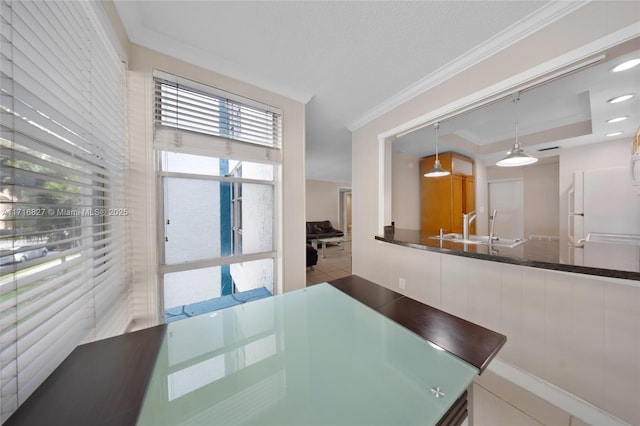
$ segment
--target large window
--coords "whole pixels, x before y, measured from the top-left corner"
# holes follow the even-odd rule
[[[276,237],[277,222],[276,211],[278,167],[280,163],[281,115],[273,108],[236,97],[222,96],[219,90],[162,74],[162,78],[156,78],[155,140],[162,197],[162,264],[160,270],[162,285],[165,320],[172,321],[274,293],[277,250]]]
[[[3,422],[40,384],[80,342],[124,332],[129,320],[126,299],[126,244],[125,237],[127,209],[124,203],[124,186],[126,169],[125,66],[112,45],[100,2],[27,2],[0,0],[0,280],[1,413]]]

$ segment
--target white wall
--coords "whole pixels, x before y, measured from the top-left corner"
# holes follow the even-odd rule
[[[153,138],[153,70],[157,69],[280,108],[284,117],[283,124],[283,161],[281,175],[277,177],[282,189],[276,193],[276,205],[282,220],[276,225],[277,245],[279,256],[277,260],[276,293],[305,287],[305,238],[304,137],[304,105],[300,103],[251,85],[184,62],[131,43],[129,69],[130,159],[131,171],[128,196],[130,211],[130,254],[131,299],[136,329],[161,323],[158,277],[157,198],[154,159],[152,146]]]
[[[421,191],[420,184],[421,180],[420,165],[420,158],[399,152],[393,152],[392,157],[392,220],[397,228],[419,230],[421,226]]]
[[[638,28],[640,9],[632,2],[591,2],[533,34],[525,37],[480,62],[440,83],[358,129],[352,132],[352,184],[355,195],[353,208],[354,220],[352,245],[353,255],[353,273],[398,291],[398,277],[401,273],[407,281],[407,294],[421,296],[420,300],[438,306],[438,291],[457,292],[455,276],[450,276],[439,286],[441,274],[467,273],[450,264],[457,259],[451,255],[423,256],[420,251],[374,241],[374,235],[382,233],[382,227],[391,217],[391,208],[385,208],[384,197],[391,190],[382,168],[388,160],[383,155],[387,150],[383,135],[391,136],[410,126],[435,120],[461,104],[480,100],[488,94],[508,93],[529,79],[607,47],[612,33],[629,27]],[[566,330],[570,330],[574,313],[581,317],[593,305],[589,297],[578,295],[573,299],[561,298],[555,291],[566,291],[566,286],[555,289],[551,286],[545,297],[554,313],[539,319],[550,326],[550,334],[546,337],[528,333],[526,343],[539,345],[551,355],[546,364],[554,366],[554,371],[564,376],[554,382],[566,389],[572,380],[571,391],[581,387],[589,397],[599,390],[593,381],[582,385],[575,369],[563,368],[576,360],[551,354],[556,349],[562,351]],[[487,292],[473,295],[479,297],[478,303],[465,305],[475,310],[470,319],[486,317],[482,322],[494,328],[506,313],[516,316],[525,309],[517,303],[501,302],[510,290],[499,281],[492,284],[490,279]],[[624,400],[614,401],[612,394],[605,396],[606,405],[599,395],[596,404],[613,413],[640,423],[640,417],[630,412],[637,408],[637,404]],[[638,369],[638,353],[634,352],[634,358],[621,360],[619,371],[621,375]],[[589,345],[576,352],[580,360],[598,358],[602,352]],[[519,272],[508,267],[494,268],[498,264],[485,262],[490,266],[481,273],[502,275]],[[638,322],[626,317],[619,322],[625,325],[625,333],[637,333]],[[632,304],[631,311],[640,312],[640,301],[622,298],[623,302]],[[535,290],[545,282],[543,277],[531,282]],[[518,337],[518,329],[506,331],[510,340]],[[457,312],[452,304],[441,304],[444,311]],[[522,368],[535,374],[540,371],[526,363]],[[438,287],[424,285],[430,277],[437,281]],[[471,300],[471,293],[461,293],[461,300]],[[588,277],[578,275],[569,279],[590,281]],[[598,291],[602,290],[611,297],[607,286],[598,286]],[[459,282],[464,283],[471,278],[461,276]],[[606,386],[614,386],[618,382],[614,378]],[[533,275],[547,272],[533,269]],[[598,386],[605,386],[604,380],[597,380]],[[514,289],[515,294],[523,295],[522,290]],[[501,308],[496,310],[495,303],[499,301]],[[621,384],[629,383],[621,376]],[[439,268],[440,261],[448,263]],[[614,326],[611,336],[616,336]]]
[[[489,231],[488,193],[487,166],[479,161],[475,161],[475,198],[477,218],[476,219],[476,233],[480,235],[488,235]]]
[[[315,221],[330,220],[335,229],[342,226],[342,221],[340,217],[340,188],[351,188],[351,183],[339,183],[315,180],[306,180],[306,221]],[[346,229],[341,230],[346,231]]]
[[[522,178],[524,186],[524,236],[534,235],[551,236],[555,237],[559,236],[559,220],[558,216],[559,206],[559,164],[557,160],[544,161],[524,167],[507,168],[495,166],[487,167],[487,181],[506,179]],[[499,232],[499,225],[500,211],[496,225]]]

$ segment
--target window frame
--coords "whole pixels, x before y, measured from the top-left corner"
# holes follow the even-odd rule
[[[275,192],[277,189],[277,184],[275,180],[271,181],[228,176],[215,176],[174,172],[169,172],[158,170],[158,174],[159,198],[160,202],[158,208],[158,232],[160,245],[159,252],[159,272],[162,274],[170,272],[178,272],[196,268],[219,266],[227,264],[269,258],[275,259],[276,249],[256,253],[224,256],[210,259],[189,261],[169,264],[165,263],[165,245],[166,239],[165,224],[165,188],[163,182],[163,178],[178,178],[209,181],[226,182],[233,184],[239,184],[246,183],[272,186],[274,193],[274,207],[276,202]],[[277,222],[274,208],[273,221],[273,246],[276,246],[276,224]],[[157,152],[157,156],[161,156],[162,152]],[[161,167],[159,158],[158,163],[158,168]]]
[[[282,179],[282,136],[276,145],[272,146],[231,139],[222,136],[201,133],[162,126],[155,121],[157,116],[154,108],[154,132],[153,143],[156,168],[157,219],[158,227],[158,289],[159,303],[158,312],[159,318],[165,318],[164,293],[164,274],[202,268],[229,265],[271,258],[273,265],[272,293],[276,294],[281,287],[279,275],[282,249],[282,229],[281,225],[282,205]],[[273,186],[272,231],[273,244],[271,251],[247,254],[233,253],[233,246],[231,255],[212,259],[198,260],[169,264],[164,263],[165,255],[165,194],[162,180],[166,177],[176,177],[202,179],[229,183],[234,186],[243,183],[263,185],[267,184]],[[239,161],[245,161],[273,165],[273,180],[249,179],[235,176],[230,172],[228,176],[216,176],[162,171],[162,155],[163,151]],[[183,84],[193,85],[201,91],[222,92],[232,99],[258,106],[279,114],[279,126],[282,133],[283,116],[279,109],[198,83],[159,71],[153,70],[153,84],[155,88],[157,78],[181,82]],[[232,236],[238,242],[238,236],[242,237],[242,231],[232,231]]]

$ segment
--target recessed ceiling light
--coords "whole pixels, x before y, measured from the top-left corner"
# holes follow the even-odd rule
[[[632,68],[640,64],[640,58],[636,58],[624,62],[618,65],[611,70],[614,72],[618,72],[627,70]]]
[[[606,123],[610,123],[608,124],[620,122],[625,120],[629,118],[628,114],[627,116],[622,116],[613,118],[606,121]]]
[[[628,94],[620,96],[608,100],[607,102],[613,104],[623,102],[630,99],[634,97],[634,95],[632,94]]]
[[[621,131],[615,131],[617,132],[613,132],[606,134],[607,137],[611,137],[616,136],[623,134],[623,132]]]

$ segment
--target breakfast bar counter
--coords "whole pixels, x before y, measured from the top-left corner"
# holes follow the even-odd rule
[[[558,240],[531,239],[515,247],[497,246],[491,246],[484,244],[469,244],[439,239],[435,235],[415,230],[395,229],[394,234],[383,236],[379,235],[375,236],[376,240],[407,247],[459,256],[504,263],[575,273],[640,281],[640,245],[608,242],[585,242],[583,248],[560,247]],[[585,253],[581,256],[574,255],[577,250],[581,250]]]

